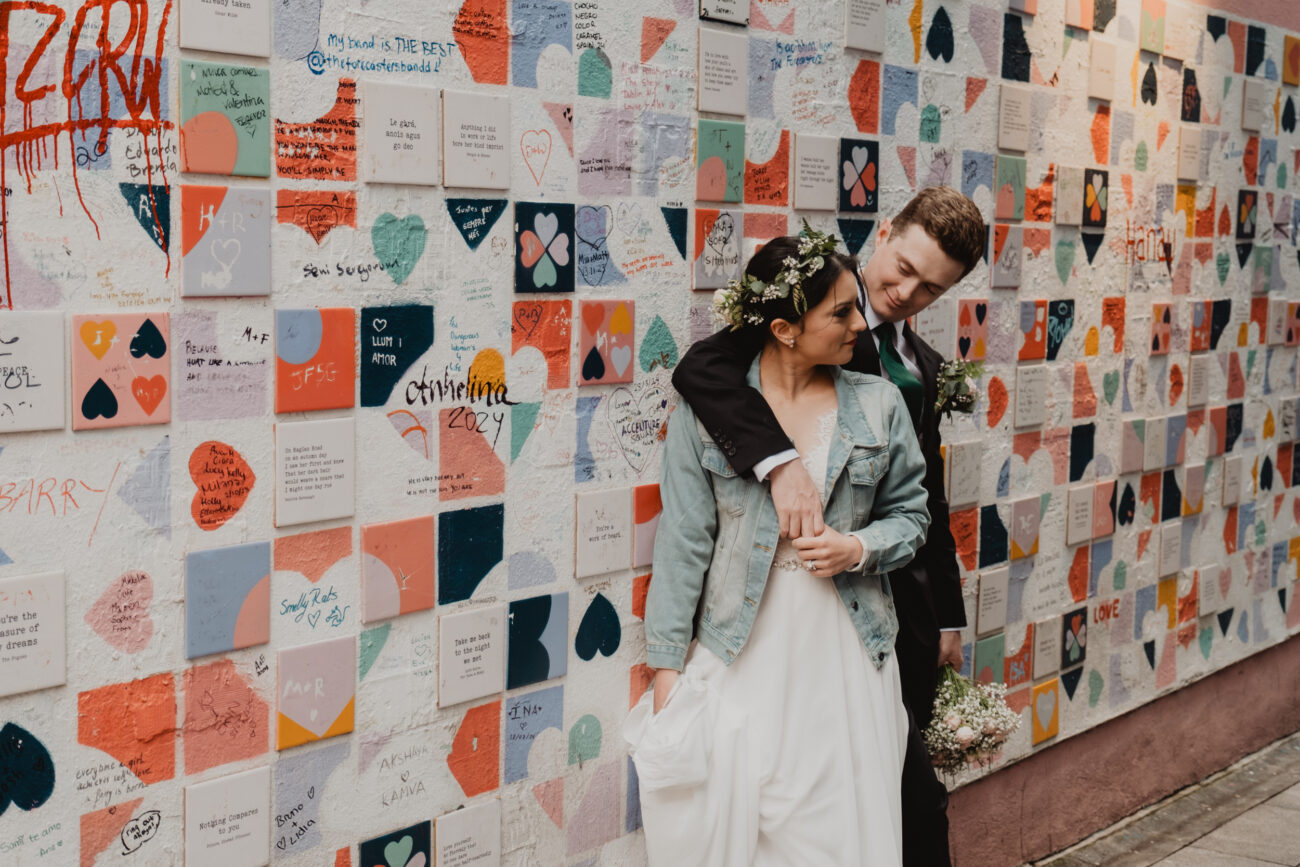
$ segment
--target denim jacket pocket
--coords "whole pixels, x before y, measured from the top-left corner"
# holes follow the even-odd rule
[[[889,467],[889,452],[885,446],[863,447],[855,445],[845,466],[852,490],[852,498],[854,509],[854,529],[859,529],[866,525],[874,500],[875,487],[886,474]]]
[[[712,475],[712,483],[718,507],[736,518],[743,515],[746,509],[746,501],[751,486],[749,480],[739,477],[720,448],[711,442],[704,442],[701,464]]]

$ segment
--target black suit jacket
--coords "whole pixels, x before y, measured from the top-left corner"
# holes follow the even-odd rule
[[[925,480],[931,522],[926,541],[911,563],[898,571],[892,585],[902,630],[926,647],[937,647],[940,629],[965,627],[966,621],[959,570],[944,486],[938,414],[934,410],[937,392],[937,372],[944,359],[906,324],[903,331],[921,370],[925,395],[917,437],[927,465]],[[793,446],[761,394],[745,384],[745,377],[763,336],[723,330],[693,345],[674,371],[673,382],[738,472],[749,473],[757,462]],[[875,339],[866,333],[857,342],[852,360],[845,368],[880,375],[881,367]]]

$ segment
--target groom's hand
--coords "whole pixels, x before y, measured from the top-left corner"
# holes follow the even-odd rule
[[[801,460],[793,459],[773,469],[769,475],[770,487],[780,526],[780,536],[791,539],[807,536],[814,537],[822,534],[824,527],[822,506],[819,493]]]
[[[954,669],[961,671],[964,661],[964,655],[962,650],[961,635],[960,631],[950,630],[944,630],[940,632],[938,667],[941,667],[946,664],[952,665]]]

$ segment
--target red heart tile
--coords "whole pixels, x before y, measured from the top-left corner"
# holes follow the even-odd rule
[[[199,445],[191,455],[188,466],[191,477],[198,489],[192,501],[191,509],[192,517],[201,529],[210,531],[218,528],[240,511],[257,478],[240,453],[230,445],[216,441],[208,441]]]

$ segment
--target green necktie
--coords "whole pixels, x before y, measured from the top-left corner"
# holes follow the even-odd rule
[[[879,354],[882,367],[887,376],[901,391],[915,426],[919,426],[923,396],[923,388],[919,379],[908,369],[895,344],[895,328],[892,322],[884,322],[873,330],[879,341]]]

